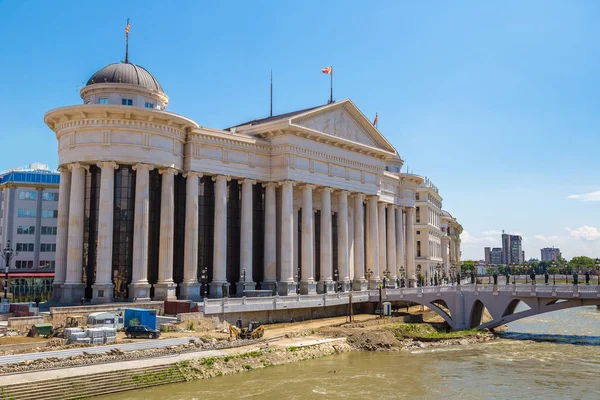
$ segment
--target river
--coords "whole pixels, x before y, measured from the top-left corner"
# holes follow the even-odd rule
[[[593,307],[581,307],[542,315],[511,323],[501,339],[491,342],[409,353],[391,352],[354,352],[207,380],[164,386],[105,397],[105,399],[134,400],[161,399],[172,400],[219,399],[400,399],[519,399],[523,400],[574,399],[600,399],[600,311]]]

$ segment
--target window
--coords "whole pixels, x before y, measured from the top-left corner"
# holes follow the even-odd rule
[[[42,197],[43,200],[46,201],[58,201],[58,193],[47,192],[43,192]]]
[[[107,98],[100,98],[98,102],[98,104],[109,104],[109,99]]]
[[[417,257],[421,257],[421,241],[417,241]]]
[[[15,261],[15,268],[20,269],[29,269],[33,268],[33,261],[31,260],[19,260]]]
[[[40,246],[40,251],[43,252],[55,252],[56,250],[56,244],[47,243],[47,244],[42,243]]]
[[[18,209],[18,217],[36,217],[36,210],[32,209]]]
[[[47,226],[42,226],[41,229],[41,234],[44,235],[56,235],[57,233],[57,227]]]
[[[420,223],[420,208],[418,207],[416,207],[416,223]]]
[[[19,200],[36,200],[37,198],[37,192],[35,191],[22,191],[20,192],[19,193]]]
[[[122,105],[128,106],[132,106],[133,104],[133,100],[131,99],[122,98]]]
[[[34,244],[32,243],[17,243],[16,246],[16,251],[19,252],[33,252],[34,250]]]
[[[54,269],[55,267],[55,261],[44,261],[40,260],[39,263],[39,268],[42,269]]]
[[[35,226],[17,226],[17,234],[34,234],[35,232]]]
[[[57,218],[58,210],[50,210],[44,209],[46,210],[42,210],[42,218]]]
[[[154,103],[150,102],[145,102],[145,108],[149,108],[152,109],[155,107]]]
[[[418,235],[420,235],[420,230],[417,230],[416,233]]]
[[[419,193],[416,193],[415,196],[416,200],[419,200],[420,198]]]
[[[90,104],[90,100],[88,99],[86,99],[85,102],[85,104]]]

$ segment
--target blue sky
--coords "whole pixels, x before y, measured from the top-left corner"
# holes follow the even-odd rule
[[[440,189],[444,206],[464,225],[463,258],[483,258],[483,246],[500,244],[499,231],[523,234],[526,257],[540,257],[539,247],[557,245],[568,258],[578,255],[600,256],[600,40],[600,3],[593,1],[412,2],[394,1],[365,2],[353,1],[210,1],[62,1],[0,0],[0,129],[2,152],[0,171],[38,161],[57,167],[56,139],[43,122],[43,114],[54,107],[80,103],[78,89],[98,68],[124,59],[124,30],[126,18],[131,18],[130,60],[147,68],[158,78],[170,98],[169,110],[190,117],[202,125],[221,128],[269,114],[269,70],[274,74],[274,113],[280,113],[325,103],[328,99],[329,81],[319,70],[330,64],[334,69],[334,98],[351,98],[369,118],[379,113],[379,129],[391,140],[412,171],[430,177]]]

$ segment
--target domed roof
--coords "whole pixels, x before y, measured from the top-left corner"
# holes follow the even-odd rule
[[[121,83],[137,85],[153,90],[163,92],[161,85],[159,83],[147,70],[140,66],[130,63],[125,63],[121,62],[117,63],[109,64],[95,73],[88,81],[86,86],[94,84],[105,83]]]
[[[442,214],[443,216],[453,218],[453,217],[448,211],[444,210],[442,210]]]

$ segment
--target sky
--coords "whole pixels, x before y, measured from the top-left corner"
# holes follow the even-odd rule
[[[600,3],[596,1],[447,1],[425,2],[391,1],[153,1],[64,1],[0,0],[0,171],[38,161],[57,168],[57,145],[53,132],[43,124],[43,114],[56,107],[81,103],[78,91],[95,71],[110,63],[124,60],[126,18],[131,18],[130,61],[145,67],[158,79],[170,98],[168,110],[192,118],[203,126],[222,128],[269,115],[269,73],[273,70],[275,114],[327,103],[330,79],[319,71],[330,64],[334,71],[334,99],[350,98],[370,119],[379,114],[378,128],[397,149],[410,171],[430,178],[440,190],[444,207],[463,225],[462,243],[463,259],[482,259],[484,246],[500,246],[500,232],[522,235],[526,258],[540,258],[540,247],[559,247],[566,258],[581,255],[600,257],[600,24]]]

